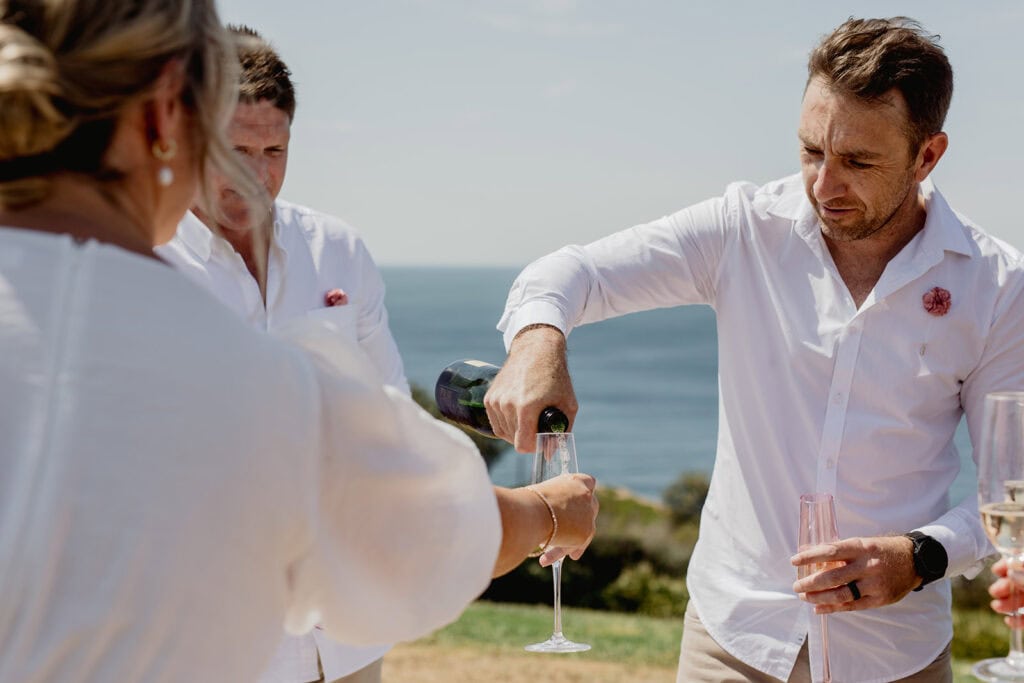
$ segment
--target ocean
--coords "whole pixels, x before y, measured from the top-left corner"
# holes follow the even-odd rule
[[[710,473],[714,460],[717,426],[717,337],[713,310],[701,305],[644,312],[577,328],[569,336],[569,364],[580,409],[574,427],[581,470],[594,475],[602,485],[625,487],[643,497],[660,501],[663,491],[684,472]],[[502,341],[495,327],[518,269],[478,268],[383,267],[390,326],[398,344],[409,380],[431,392],[440,370],[453,361],[470,357],[500,365],[506,357]],[[509,448],[490,471],[494,482],[503,486],[524,483],[529,476],[530,458]],[[954,503],[976,493],[970,443],[963,423],[955,437],[963,465],[950,494]]]

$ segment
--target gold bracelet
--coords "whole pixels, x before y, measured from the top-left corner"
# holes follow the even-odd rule
[[[526,557],[538,557],[547,551],[557,532],[558,528],[558,522],[556,514],[553,507],[546,497],[538,490],[532,486],[525,487],[534,493],[540,498],[547,508],[551,516],[552,522],[552,531],[544,544],[538,546]]]

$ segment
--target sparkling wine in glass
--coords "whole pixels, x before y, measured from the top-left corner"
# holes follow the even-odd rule
[[[818,545],[839,541],[837,528],[833,495],[825,493],[801,494],[800,501],[800,517],[798,547],[799,551]],[[823,682],[831,683],[828,622],[827,615],[821,614],[819,618],[822,647],[822,660]],[[815,573],[842,566],[842,562],[824,562],[798,567],[798,578],[802,579]]]
[[[1024,392],[996,392],[985,397],[982,429],[978,451],[978,475],[979,509],[985,531],[993,545],[1008,562],[1008,575],[1011,579],[1012,600],[1018,581],[1024,581]],[[973,665],[972,671],[977,678],[990,683],[1024,683],[1024,630],[1015,626],[1010,628],[1010,645],[1007,657],[982,660]]]
[[[553,432],[551,433],[538,433],[532,480],[534,484],[559,476],[578,472],[578,467],[573,435],[569,432]],[[554,591],[554,622],[553,633],[546,641],[525,646],[526,651],[550,653],[580,652],[590,650],[591,645],[571,641],[565,638],[562,632],[561,613],[561,576],[562,560],[552,563]]]

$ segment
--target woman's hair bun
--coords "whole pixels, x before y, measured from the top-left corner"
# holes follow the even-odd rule
[[[72,123],[60,110],[58,104],[62,89],[57,61],[51,51],[36,39],[18,27],[8,23],[0,23],[0,162],[42,154],[51,150],[67,136],[73,127]]]

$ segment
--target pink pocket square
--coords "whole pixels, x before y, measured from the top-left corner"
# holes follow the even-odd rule
[[[330,307],[348,305],[348,295],[343,290],[335,288],[325,293],[324,299],[325,305]]]

